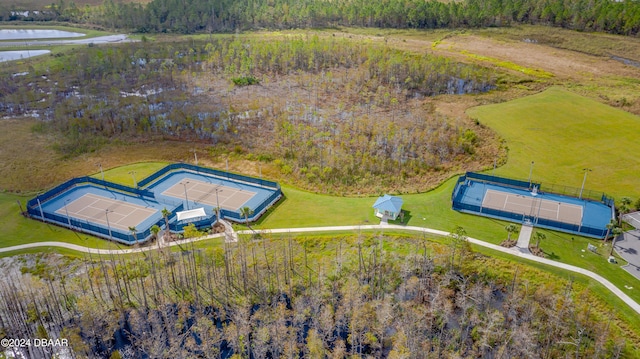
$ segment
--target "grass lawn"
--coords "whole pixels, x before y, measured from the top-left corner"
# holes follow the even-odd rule
[[[257,223],[256,228],[276,228],[299,227],[330,226],[369,224],[379,224],[379,219],[374,215],[372,206],[375,201],[376,197],[355,198],[347,197],[338,197],[316,194],[283,185],[284,198],[264,216]]]
[[[518,178],[528,178],[531,162],[534,161],[532,180],[542,183],[543,190],[545,182],[573,187],[580,187],[584,177],[584,168],[591,169],[587,177],[585,188],[606,193],[618,199],[625,195],[636,199],[640,194],[640,176],[638,176],[637,159],[640,152],[640,143],[637,139],[637,135],[640,131],[640,117],[575,94],[556,86],[538,94],[499,104],[482,106],[470,109],[466,112],[481,123],[490,127],[506,140],[509,150],[507,164],[495,170],[496,175]]]
[[[156,172],[162,168],[170,164],[170,162],[140,162],[104,170],[104,180],[132,187],[134,185],[133,181],[135,175],[136,183]],[[102,174],[98,172],[90,176],[99,179],[101,179]]]

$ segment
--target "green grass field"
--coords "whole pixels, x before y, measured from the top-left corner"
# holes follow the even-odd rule
[[[495,171],[496,175],[519,178],[528,178],[531,162],[534,161],[532,180],[547,183],[559,184],[574,187],[580,187],[584,177],[584,167],[593,170],[588,173],[585,188],[606,193],[618,199],[624,196],[635,198],[640,197],[640,178],[637,165],[640,152],[640,142],[636,136],[640,131],[640,117],[575,94],[556,86],[538,94],[499,104],[489,105],[469,109],[467,113],[481,123],[490,127],[506,140],[509,150],[507,163]]]
[[[169,162],[138,162],[140,163],[135,163],[110,169],[103,169],[104,175],[104,180],[133,187],[134,176],[137,182],[149,176],[164,167],[170,164]],[[101,179],[103,173],[97,172],[90,176]]]

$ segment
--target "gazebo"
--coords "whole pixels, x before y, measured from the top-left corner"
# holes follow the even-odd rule
[[[400,197],[393,196],[386,194],[377,199],[373,206],[376,216],[382,219],[388,219],[395,220],[400,214],[402,209],[403,201]]]

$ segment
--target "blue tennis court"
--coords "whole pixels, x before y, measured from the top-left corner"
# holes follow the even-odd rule
[[[477,174],[470,173],[460,178],[452,196],[454,210],[513,221],[528,222],[536,226],[588,236],[602,238],[607,232],[606,226],[613,217],[613,210],[612,203],[605,200],[605,195],[602,202],[586,199],[544,192],[544,185],[506,179],[484,175],[480,178],[475,178]]]
[[[199,227],[209,227],[216,219],[216,208],[220,208],[221,218],[238,222],[254,221],[264,213],[267,209],[281,198],[282,194],[280,187],[277,183],[251,177],[185,164],[171,164],[139,182],[137,189],[89,177],[74,178],[38,196],[27,203],[27,213],[31,217],[80,231],[128,244],[145,241],[151,238],[151,228],[155,225],[165,229],[168,221],[170,231],[181,232],[190,222]],[[166,222],[162,212],[166,209],[169,213]],[[246,207],[250,210],[245,214],[242,209]],[[197,214],[189,211],[197,208]]]
[[[221,207],[223,217],[245,221],[240,212],[242,207],[248,207],[254,213],[248,216],[251,220],[260,211],[263,204],[268,203],[275,193],[279,193],[279,188],[264,186],[259,184],[226,178],[212,173],[181,169],[167,173],[146,187],[154,193],[157,199],[168,201],[179,201],[183,203],[185,209],[200,207],[204,208],[206,213],[213,213],[214,208]]]
[[[127,244],[131,244],[137,241],[145,241],[151,236],[150,229],[154,224],[160,224],[164,222],[161,210],[165,208],[171,211],[175,211],[179,204],[161,203],[155,200],[150,192],[119,186],[113,187],[106,183],[98,183],[88,180],[77,183],[73,180],[66,183],[52,195],[46,193],[29,202],[28,211],[32,216],[70,228]]]

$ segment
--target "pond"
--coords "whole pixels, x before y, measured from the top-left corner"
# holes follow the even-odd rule
[[[48,50],[23,50],[19,51],[0,51],[0,63],[3,62],[22,59],[46,54],[51,52]]]
[[[25,40],[44,39],[61,38],[80,37],[85,36],[85,34],[73,32],[57,30],[47,29],[0,29],[0,40]]]

